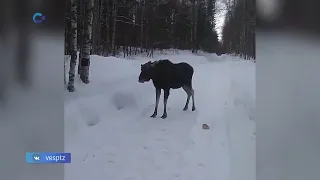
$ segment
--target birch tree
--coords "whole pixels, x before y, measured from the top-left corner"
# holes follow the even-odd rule
[[[85,9],[84,5],[85,7],[84,1],[79,1],[78,6],[79,4],[79,8],[78,8],[80,12],[78,12],[78,17],[82,17],[80,18],[78,18],[78,41],[80,53],[79,54],[78,70],[78,74],[80,74],[81,70],[81,63],[83,52],[83,45],[84,29],[84,23]]]
[[[69,76],[69,80],[67,90],[68,88],[69,92],[73,92],[74,91],[74,87],[75,71],[77,60],[77,1],[75,0],[71,0],[71,27],[70,46],[70,52],[71,56],[70,63]]]
[[[81,79],[83,83],[88,84],[89,82],[89,74],[90,60],[91,42],[92,32],[92,28],[93,8],[93,0],[86,0],[85,3],[85,15],[84,28],[83,47],[83,52],[81,61],[80,74],[80,79]]]

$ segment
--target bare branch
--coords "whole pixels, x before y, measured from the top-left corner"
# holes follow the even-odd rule
[[[139,24],[135,24],[133,23],[120,20],[117,19],[117,22],[124,22],[122,23],[130,24],[136,26],[140,26],[141,28],[141,25]]]

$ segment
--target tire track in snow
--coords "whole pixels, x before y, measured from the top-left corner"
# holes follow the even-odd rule
[[[224,71],[228,69],[228,65],[213,62],[202,65],[198,68],[202,70],[195,73],[194,85],[195,91],[196,105],[200,115],[197,119],[197,123],[190,134],[190,138],[195,143],[184,154],[191,168],[196,169],[196,173],[192,172],[188,172],[189,175],[195,179],[211,180],[213,179],[228,180],[229,176],[229,152],[227,132],[222,110],[227,94],[229,86],[228,81],[228,74]],[[210,127],[209,131],[201,129],[202,124],[208,124]],[[213,71],[210,75],[210,81],[208,78],[208,71]],[[208,83],[200,82],[202,81],[206,81]],[[207,88],[203,86],[207,84]]]
[[[232,67],[230,73],[231,80],[230,81],[230,89],[228,93],[229,94],[224,111],[225,113],[225,117],[229,131],[230,147],[230,161],[233,167],[230,172],[230,180],[254,180],[256,176],[255,163],[256,162],[255,155],[255,137],[254,133],[255,129],[255,124],[252,120],[252,111],[255,105],[255,97],[252,97],[252,94],[255,95],[254,92],[247,92],[253,90],[255,82],[253,77],[255,76],[254,71],[250,72],[253,69],[247,69],[250,71],[246,73],[240,72],[245,65],[251,65],[249,61],[239,61],[237,62],[233,62]]]

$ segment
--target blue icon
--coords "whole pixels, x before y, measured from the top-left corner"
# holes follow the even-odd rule
[[[71,153],[57,152],[27,152],[26,155],[26,163],[31,164],[44,164],[61,163],[71,163]]]
[[[33,160],[36,161],[40,161],[40,155],[34,154],[33,156]]]
[[[45,17],[46,16],[42,15],[43,14],[38,12],[34,14],[33,16],[33,20],[36,24],[43,23],[41,22],[45,21]],[[37,20],[37,17],[40,17],[40,19],[38,18]]]

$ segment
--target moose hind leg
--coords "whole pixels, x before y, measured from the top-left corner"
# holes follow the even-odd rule
[[[192,89],[191,87],[191,91],[192,103],[192,111],[195,111],[196,110],[195,105],[194,91],[193,87]]]
[[[156,102],[154,112],[151,116],[152,118],[153,116],[153,118],[157,116],[157,111],[160,97],[161,93],[161,89],[157,89],[156,87]]]
[[[187,98],[186,103],[183,109],[184,111],[188,110],[188,106],[190,99],[190,98],[192,94],[191,92],[192,88],[187,86],[183,86],[184,91],[187,93]]]

